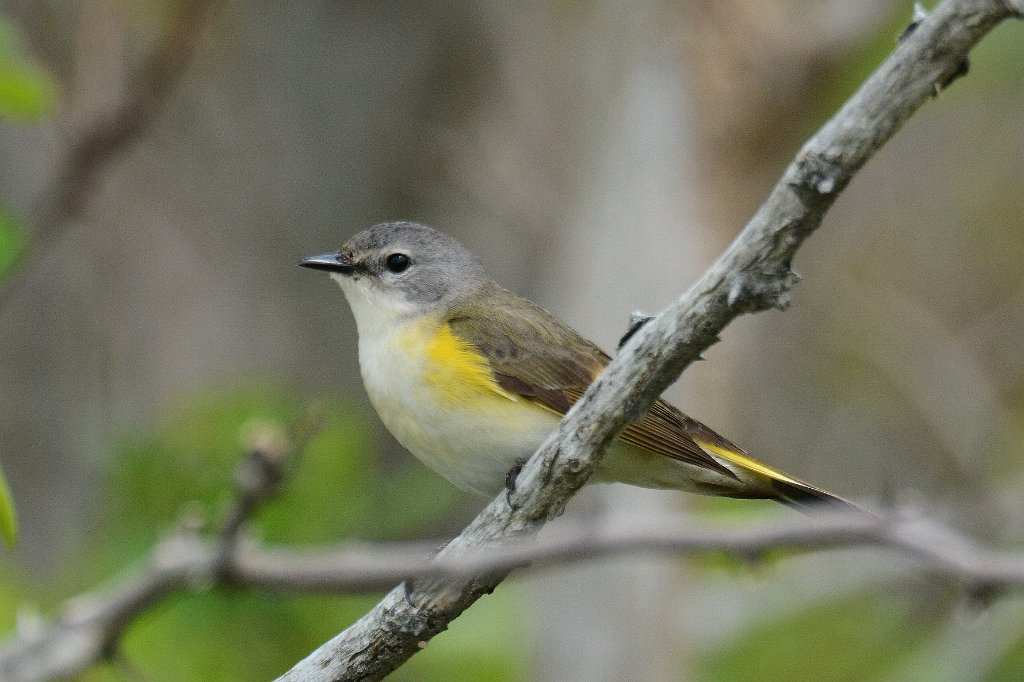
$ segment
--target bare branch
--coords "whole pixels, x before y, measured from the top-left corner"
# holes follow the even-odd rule
[[[568,499],[585,483],[603,453],[625,424],[641,415],[686,366],[717,340],[718,333],[739,314],[788,305],[788,292],[798,278],[790,269],[793,256],[855,173],[941,85],[959,70],[970,49],[993,27],[1020,9],[1000,0],[946,0],[914,30],[832,119],[804,145],[760,209],[727,251],[692,288],[654,320],[640,328],[523,469],[510,508],[504,495],[499,496],[439,555],[442,562],[482,546],[506,543],[532,533],[561,510]],[[380,679],[404,662],[483,594],[492,590],[508,572],[505,568],[464,580],[420,580],[409,597],[398,587],[358,622],[323,645],[279,679],[290,681],[304,680]]]
[[[267,547],[245,542],[231,543],[232,552],[225,561],[227,542],[222,532],[213,541],[199,537],[194,530],[184,530],[160,542],[138,574],[105,591],[84,595],[71,601],[57,622],[20,634],[0,648],[0,679],[22,682],[78,673],[112,653],[112,647],[123,628],[146,609],[172,593],[183,590],[203,590],[225,584],[287,592],[359,593],[384,589],[400,581],[432,579],[463,579],[482,574],[506,573],[515,568],[538,570],[608,557],[643,554],[676,556],[712,552],[729,554],[746,561],[755,560],[774,550],[827,550],[872,547],[899,552],[916,561],[922,569],[956,581],[972,594],[1024,589],[1024,554],[1005,554],[978,547],[969,538],[919,517],[896,515],[882,519],[850,514],[824,515],[813,519],[788,517],[747,527],[695,526],[690,521],[668,514],[613,526],[581,522],[556,524],[536,540],[524,538],[512,545],[481,547],[472,552],[430,559],[435,543],[370,544],[351,542],[334,546],[301,548]]]
[[[278,494],[284,481],[289,464],[294,464],[304,451],[310,439],[322,428],[324,416],[319,408],[310,408],[305,415],[292,423],[288,433],[283,433],[275,424],[250,424],[245,459],[240,462],[235,475],[235,501],[220,529],[218,553],[218,567],[224,577],[230,577],[229,566],[242,539],[245,526],[263,503]]]
[[[201,583],[232,584],[235,573],[231,567],[246,524],[259,507],[279,491],[285,467],[299,456],[310,438],[321,426],[317,417],[296,422],[289,435],[268,424],[257,425],[250,433],[246,456],[238,465],[235,499],[214,542],[203,541],[198,534],[200,523],[193,519],[185,519],[184,528],[157,544],[142,571],[111,588],[69,600],[62,615],[51,624],[22,627],[14,638],[0,645],[0,681],[31,682],[77,675],[114,653],[123,630],[139,615],[174,591]]]
[[[534,541],[522,540],[512,545],[483,547],[466,554],[427,561],[430,546],[423,543],[376,545],[349,543],[333,548],[302,549],[243,546],[230,570],[235,583],[287,591],[319,591],[350,593],[383,589],[403,580],[434,578],[470,578],[474,575],[507,572],[517,568],[535,570],[623,555],[686,555],[710,552],[726,553],[744,560],[756,559],[773,550],[826,550],[874,546],[903,553],[934,574],[959,581],[968,589],[1024,590],[1024,555],[1000,553],[981,548],[959,533],[919,517],[893,517],[882,519],[846,513],[807,518],[787,518],[745,527],[697,526],[677,516],[649,517],[613,527],[590,523],[557,524]]]

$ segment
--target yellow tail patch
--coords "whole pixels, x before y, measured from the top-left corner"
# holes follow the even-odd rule
[[[763,475],[773,480],[777,480],[799,486],[806,485],[801,482],[783,473],[773,469],[761,462],[743,454],[723,448],[703,440],[694,440],[701,448],[721,458],[727,462],[738,465],[743,468]]]

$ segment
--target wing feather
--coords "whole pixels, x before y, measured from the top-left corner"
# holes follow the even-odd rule
[[[489,361],[496,381],[502,389],[531,400],[559,414],[565,414],[611,359],[602,350],[546,311],[527,300],[491,283],[491,289],[478,299],[489,301],[488,307],[462,309],[448,317],[447,322],[453,334],[476,347]],[[723,449],[744,452],[705,426],[660,399],[642,419],[627,426],[621,436],[624,441],[683,462],[715,471],[735,479],[735,474],[698,445],[697,440],[711,443]],[[516,313],[514,326],[506,323],[507,317],[497,318],[488,312],[495,306],[509,308]]]

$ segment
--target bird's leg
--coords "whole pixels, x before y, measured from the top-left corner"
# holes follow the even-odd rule
[[[655,318],[640,311],[636,311],[631,314],[627,331],[622,337],[617,345],[617,349],[621,349],[626,342],[640,329]]]
[[[414,579],[410,579],[403,580],[401,584],[403,591],[403,598],[408,606],[415,609],[417,606],[412,599],[412,593],[415,588]]]
[[[513,465],[506,474],[505,484],[506,496],[506,500],[510,508],[516,509],[516,505],[513,502],[511,496],[516,492],[516,484],[518,477],[526,463],[528,459],[521,457],[515,459]]]

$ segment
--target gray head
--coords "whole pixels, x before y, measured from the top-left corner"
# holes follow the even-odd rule
[[[442,304],[474,289],[487,280],[481,263],[454,238],[423,225],[409,222],[380,223],[353,236],[337,252],[301,259],[298,265],[329,272],[341,285],[354,310],[357,304],[355,298],[369,298],[368,303],[393,307],[403,303],[420,311]]]

